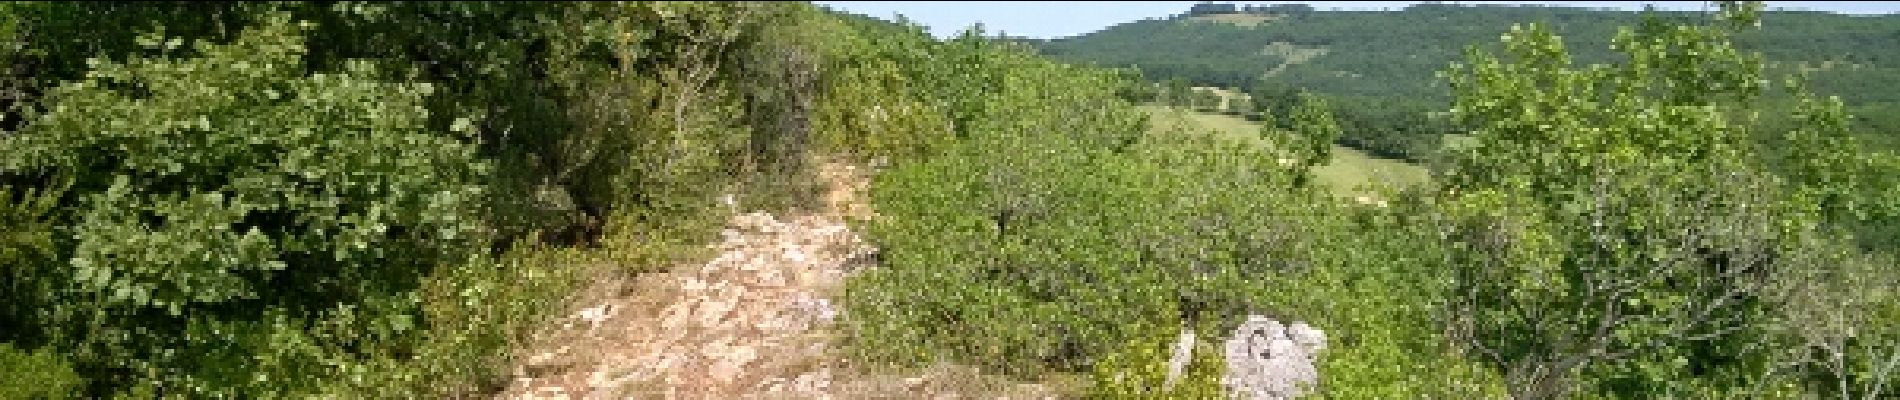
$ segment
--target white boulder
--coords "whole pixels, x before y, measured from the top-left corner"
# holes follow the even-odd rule
[[[1308,392],[1318,383],[1317,359],[1326,342],[1324,332],[1301,322],[1294,322],[1290,327],[1268,317],[1254,315],[1235,330],[1224,346],[1227,372],[1222,381],[1232,398],[1257,400],[1274,399],[1292,399]]]

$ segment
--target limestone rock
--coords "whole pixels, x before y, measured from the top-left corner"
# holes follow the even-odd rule
[[[1268,317],[1254,315],[1235,330],[1224,346],[1224,357],[1228,371],[1222,382],[1233,398],[1258,400],[1271,399],[1293,399],[1305,393],[1318,383],[1317,359],[1326,342],[1324,332],[1301,322],[1294,322],[1290,327]]]
[[[1184,327],[1179,335],[1168,365],[1167,375],[1164,384],[1164,388],[1172,388],[1182,377],[1186,367],[1191,361],[1196,338],[1192,329]]]

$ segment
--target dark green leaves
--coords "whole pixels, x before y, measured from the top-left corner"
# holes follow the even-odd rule
[[[50,112],[35,117],[25,130],[0,140],[0,165],[10,172],[60,172],[76,180],[68,274],[60,285],[75,300],[54,305],[50,315],[153,331],[135,342],[163,344],[172,325],[146,323],[111,316],[141,314],[245,319],[253,315],[218,315],[231,305],[249,302],[289,305],[329,298],[343,301],[362,294],[332,290],[374,277],[416,276],[479,240],[475,205],[486,168],[470,146],[451,134],[430,132],[424,100],[432,91],[428,85],[376,81],[370,64],[351,63],[340,73],[306,73],[301,27],[276,13],[229,44],[195,41],[196,57],[159,56],[97,61],[86,79],[68,83],[49,93]],[[151,36],[140,40],[164,54],[181,48],[182,39]],[[117,356],[102,361],[119,368],[139,365]],[[374,268],[395,273],[367,273]]]

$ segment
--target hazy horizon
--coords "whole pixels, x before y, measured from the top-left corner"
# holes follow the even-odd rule
[[[899,15],[929,27],[934,37],[947,37],[981,22],[988,33],[1043,39],[1074,36],[1096,31],[1116,24],[1148,18],[1159,18],[1187,11],[1196,1],[1110,2],[1052,1],[931,1],[917,2],[895,1],[818,1],[814,3],[843,11],[886,19]],[[1708,2],[1675,1],[1452,1],[1445,4],[1513,4],[1616,9],[1638,11],[1646,5],[1655,5],[1657,9],[1687,11],[1708,9]],[[1802,1],[1767,1],[1768,8],[1799,9],[1861,15],[1893,14],[1900,11],[1900,2]],[[1309,2],[1217,2],[1236,5],[1307,4],[1321,10],[1398,10],[1410,5],[1430,2],[1373,1],[1313,1]]]

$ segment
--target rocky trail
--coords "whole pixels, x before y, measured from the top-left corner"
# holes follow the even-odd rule
[[[863,169],[834,162],[821,167],[821,177],[829,183],[823,212],[783,217],[757,212],[732,216],[716,248],[717,256],[704,264],[599,283],[580,294],[579,307],[540,335],[520,353],[508,387],[499,397],[510,399],[690,398],[695,399],[764,398],[781,399],[880,398],[978,398],[1051,398],[1042,385],[991,384],[967,368],[949,366],[920,371],[912,376],[873,376],[855,372],[835,349],[836,330],[832,325],[843,312],[835,304],[845,278],[873,251],[846,222],[847,218],[870,215],[860,195],[868,183]]]

